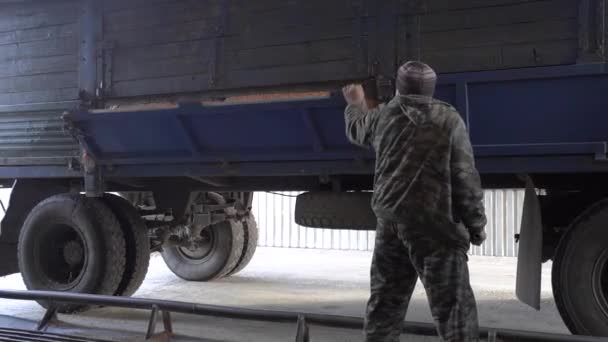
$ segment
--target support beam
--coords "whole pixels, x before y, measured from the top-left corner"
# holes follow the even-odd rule
[[[80,14],[80,34],[79,73],[79,80],[78,84],[79,90],[79,95],[82,106],[90,106],[91,102],[96,98],[99,80],[101,75],[98,75],[97,58],[97,47],[102,38],[103,28],[102,24],[103,16],[103,1],[93,0],[84,0],[81,5]]]
[[[43,317],[38,324],[37,329],[39,331],[43,331],[48,326],[50,322],[56,318],[57,314],[57,305],[56,307],[54,303],[51,303],[47,309]]]
[[[579,7],[579,45],[578,62],[582,63],[601,62],[606,60],[606,0],[581,0]]]
[[[224,80],[221,78],[225,77],[225,63],[224,59],[225,51],[225,36],[227,28],[229,24],[229,19],[231,0],[223,0],[221,6],[220,20],[219,24],[216,28],[215,38],[212,47],[212,52],[210,53],[211,59],[209,63],[209,71],[208,88],[214,88],[219,87]]]

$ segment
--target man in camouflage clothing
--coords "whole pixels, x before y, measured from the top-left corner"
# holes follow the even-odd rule
[[[347,135],[352,143],[365,147],[372,147],[376,153],[375,179],[372,206],[378,218],[377,232],[371,270],[371,294],[367,308],[365,329],[366,341],[398,341],[408,305],[418,277],[424,286],[438,333],[443,341],[478,341],[478,323],[476,303],[469,281],[467,252],[471,243],[479,246],[485,239],[484,229],[486,222],[480,178],[475,166],[472,148],[465,124],[456,110],[448,104],[433,98],[437,74],[427,65],[420,62],[408,62],[399,69],[397,80],[398,94],[385,106],[372,109],[367,108],[361,86],[353,85],[345,87],[344,94],[348,104],[345,113]]]

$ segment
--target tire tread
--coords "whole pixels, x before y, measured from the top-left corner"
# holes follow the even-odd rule
[[[136,208],[127,200],[121,197],[110,194],[105,194],[103,200],[115,214],[118,219],[127,244],[126,251],[127,258],[123,275],[119,286],[114,295],[121,296],[132,296],[142,284],[148,271],[150,259],[150,247],[147,229]]]
[[[295,213],[295,222],[302,226],[315,228],[338,229],[369,230],[375,230],[377,222],[375,215],[371,208],[371,193],[367,192],[346,192],[342,193],[326,192],[309,192],[299,195],[297,199]]]
[[[568,328],[573,334],[596,335],[599,334],[577,325],[568,310],[568,299],[563,290],[561,283],[565,265],[567,259],[566,255],[576,235],[594,227],[593,220],[603,212],[608,215],[608,199],[604,199],[594,204],[578,216],[569,226],[567,230],[561,238],[555,251],[552,268],[552,288],[556,305],[561,317]],[[608,336],[608,328],[605,331],[601,332],[604,336]]]
[[[250,262],[254,255],[257,248],[258,241],[259,237],[259,231],[256,220],[253,214],[251,213],[243,219],[244,240],[243,251],[241,256],[237,264],[233,270],[229,272],[228,276],[236,274],[244,269]]]

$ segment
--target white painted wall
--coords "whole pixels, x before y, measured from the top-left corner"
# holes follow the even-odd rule
[[[276,194],[264,193],[255,193],[253,205],[253,211],[256,216],[260,231],[259,246],[294,248],[305,248],[347,250],[373,250],[375,233],[344,230],[333,230],[308,228],[297,225],[294,221],[295,197],[300,193],[294,192],[287,192]],[[471,254],[489,256],[517,256],[517,247],[513,236],[519,231],[524,194],[523,190],[492,190],[485,192],[485,202],[488,219],[487,231],[488,238],[483,246],[472,248]]]

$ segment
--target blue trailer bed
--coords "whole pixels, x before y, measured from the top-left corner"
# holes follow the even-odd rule
[[[350,145],[344,134],[343,110],[345,105],[339,93],[327,97],[292,101],[205,106],[198,103],[182,103],[174,108],[130,111],[113,111],[75,112],[64,117],[83,146],[100,165],[105,165],[104,174],[109,177],[247,176],[314,175],[347,175],[372,173],[373,153]],[[582,65],[440,75],[437,97],[454,105],[468,124],[481,174],[501,174],[595,172],[608,170],[606,158],[608,137],[606,109],[608,105],[608,66],[604,64]]]

